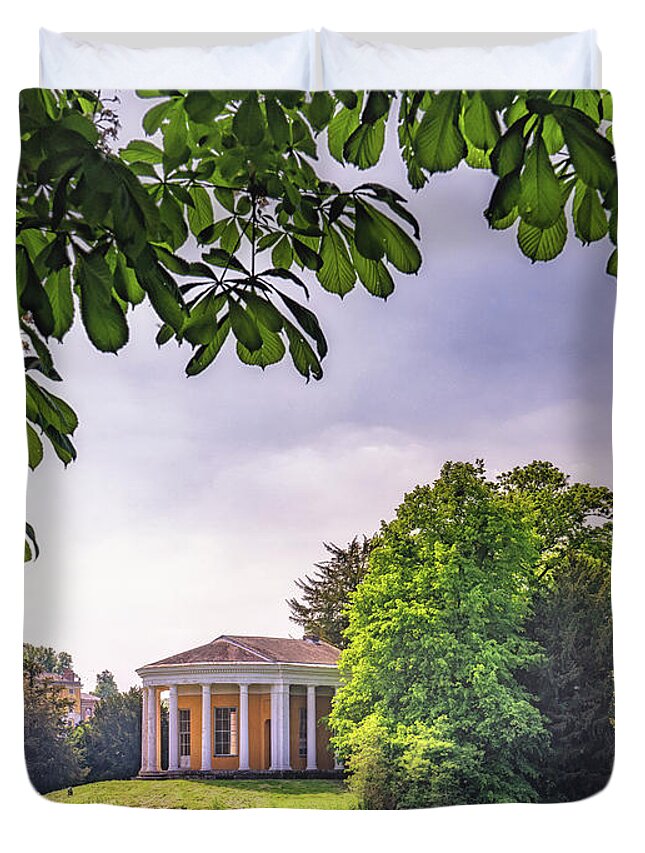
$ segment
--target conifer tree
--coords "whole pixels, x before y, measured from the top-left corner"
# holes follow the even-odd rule
[[[348,625],[347,608],[351,594],[356,588],[367,571],[369,554],[372,546],[371,540],[364,535],[361,537],[357,536],[344,548],[331,544],[323,543],[325,548],[330,555],[330,559],[315,564],[316,572],[295,581],[296,585],[302,592],[301,601],[294,597],[287,601],[291,611],[290,620],[302,627],[305,633],[315,635],[340,648],[345,646],[344,632]]]

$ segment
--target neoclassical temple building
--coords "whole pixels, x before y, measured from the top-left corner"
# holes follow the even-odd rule
[[[161,698],[168,698],[168,729],[167,770],[168,774],[234,772],[260,773],[298,771],[321,773],[339,770],[329,746],[329,733],[323,719],[331,711],[331,700],[339,681],[337,665],[339,649],[314,637],[294,639],[222,635],[207,644],[141,667],[136,671],[144,683],[141,776],[162,773]]]

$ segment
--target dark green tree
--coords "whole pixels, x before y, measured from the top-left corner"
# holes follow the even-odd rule
[[[542,800],[549,802],[566,802],[582,799],[598,792],[608,783],[612,771],[614,756],[614,710],[610,566],[609,561],[580,552],[573,552],[563,557],[553,571],[551,581],[536,596],[534,614],[527,626],[527,634],[542,644],[547,656],[546,665],[528,673],[524,683],[538,699],[537,705],[546,717],[551,735],[551,745],[540,766],[539,789]]]
[[[537,698],[537,703],[547,720],[551,738],[550,749],[543,755],[538,782],[541,800],[563,802],[581,799],[599,791],[607,784],[612,770],[614,754],[614,697],[610,581],[612,522],[612,494],[608,488],[570,482],[568,477],[549,463],[534,462],[526,467],[517,468],[500,478],[501,487],[510,498],[528,501],[533,511],[533,525],[541,540],[541,556],[534,599],[534,611],[527,623],[527,635],[541,644],[547,654],[545,664],[526,673],[524,683]]]
[[[96,675],[96,685],[93,694],[103,700],[115,696],[119,693],[117,685],[113,674],[107,669]]]
[[[56,674],[62,674],[66,671],[73,670],[73,662],[72,657],[69,653],[65,652],[59,652],[55,670]]]
[[[290,620],[302,627],[306,634],[313,634],[340,648],[344,648],[345,642],[344,633],[348,624],[347,608],[351,595],[367,571],[368,561],[371,548],[371,540],[367,536],[356,537],[344,548],[331,544],[323,543],[331,558],[315,564],[316,572],[295,581],[302,594],[300,599],[292,598],[286,601],[291,611]]]
[[[87,781],[98,781],[112,779],[129,779],[139,772],[141,757],[141,689],[132,688],[125,693],[118,693],[107,696],[97,705],[94,716],[76,727],[73,737],[75,747],[87,768]]]
[[[52,647],[37,646],[27,643],[23,643],[23,660],[25,667],[38,669],[44,672],[54,673],[60,675],[66,670],[73,670],[73,665],[72,656],[66,652],[57,653]]]
[[[23,669],[36,672],[54,672],[57,666],[58,656],[54,649],[50,647],[37,646],[27,643],[23,643]]]
[[[24,745],[26,766],[31,783],[39,793],[45,793],[78,783],[84,779],[84,771],[70,740],[70,727],[67,721],[67,715],[70,709],[70,702],[48,679],[43,677],[45,671],[41,664],[27,650],[23,664],[24,722]]]
[[[539,755],[549,741],[544,719],[516,675],[542,660],[541,646],[526,637],[523,629],[530,611],[531,582],[538,557],[535,535],[519,503],[511,503],[486,480],[482,464],[446,463],[434,485],[417,488],[407,495],[392,522],[385,524],[373,544],[369,570],[350,598],[348,644],[339,663],[345,682],[336,696],[330,719],[336,748],[349,766],[351,782],[366,807],[413,807],[467,803],[533,801],[539,797],[535,785]]]

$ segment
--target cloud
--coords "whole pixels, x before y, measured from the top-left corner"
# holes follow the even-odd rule
[[[407,490],[436,478],[444,460],[486,457],[490,474],[545,456],[583,480],[599,473],[594,462],[607,437],[590,411],[570,401],[507,420],[474,420],[458,439],[424,440],[403,431],[382,427],[365,428],[359,424],[338,424],[322,431],[315,441],[282,448],[258,448],[201,465],[199,483],[192,492],[180,480],[154,501],[133,499],[131,478],[109,478],[108,471],[74,472],[84,482],[50,482],[50,496],[68,499],[55,521],[57,538],[47,542],[46,561],[28,569],[26,635],[73,651],[83,668],[113,668],[120,683],[131,683],[136,665],[206,641],[224,632],[282,634],[297,630],[289,622],[285,599],[296,592],[293,583],[324,556],[322,541],[348,542],[355,534],[375,532],[381,519],[389,520]]]

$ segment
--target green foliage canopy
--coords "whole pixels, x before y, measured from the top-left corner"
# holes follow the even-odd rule
[[[522,500],[531,510],[532,524],[541,541],[532,613],[526,624],[527,635],[541,645],[545,652],[545,664],[523,673],[523,682],[536,698],[537,705],[546,718],[551,742],[540,761],[538,785],[541,800],[559,802],[578,800],[596,793],[607,784],[612,770],[614,754],[614,700],[611,599],[612,494],[609,488],[569,482],[569,478],[549,463],[534,462],[523,468],[516,468],[499,478],[499,488],[513,501]]]
[[[97,706],[93,717],[77,726],[72,737],[72,741],[86,769],[88,782],[112,779],[125,779],[135,777],[140,769],[141,753],[141,689],[132,688],[124,693],[112,692],[102,697]]]
[[[113,674],[107,669],[96,675],[96,686],[93,694],[103,700],[115,696],[119,693],[117,685]]]
[[[359,771],[352,784],[378,777],[382,763],[391,768],[385,792],[379,790],[379,800],[401,807],[487,802],[532,801],[538,797],[533,784],[537,759],[547,737],[544,720],[515,674],[536,664],[543,656],[538,644],[524,636],[523,627],[529,612],[532,569],[537,558],[535,538],[519,507],[513,507],[485,479],[482,464],[446,463],[434,485],[417,488],[407,495],[393,520],[376,537],[368,571],[351,598],[346,648],[341,655],[340,668],[345,681],[335,699],[330,719],[336,747],[352,771]],[[359,791],[366,806],[371,806],[370,789]]]
[[[42,677],[45,672],[54,670],[57,656],[52,650],[25,644],[23,651],[24,738],[25,762],[31,783],[39,793],[46,793],[81,781],[84,773],[80,760],[70,741],[70,731],[66,716],[70,709],[70,702],[50,680]]]
[[[60,675],[66,670],[73,670],[73,663],[72,656],[65,651],[58,653],[52,647],[36,646],[29,643],[23,643],[23,662],[25,671],[32,673],[32,675],[43,672],[54,673]]]
[[[27,433],[30,469],[41,464],[44,437],[65,466],[77,457],[72,437],[79,423],[74,410],[43,381],[60,382],[48,344],[52,337],[62,342],[78,314],[89,340],[99,351],[117,353],[129,340],[128,311],[147,300],[160,320],[159,346],[173,339],[193,348],[185,372],[192,377],[210,367],[230,337],[241,362],[264,369],[288,356],[302,377],[320,379],[328,345],[317,317],[306,305],[312,278],[326,291],[344,298],[358,283],[374,296],[385,299],[394,292],[396,274],[416,274],[421,266],[420,228],[399,191],[367,180],[345,189],[322,178],[316,168],[323,138],[332,157],[355,174],[373,168],[382,157],[388,122],[396,123],[398,145],[412,189],[421,189],[435,173],[454,170],[460,163],[491,170],[497,179],[485,216],[494,230],[516,226],[519,248],[531,261],[550,261],[562,251],[568,236],[566,201],[574,194],[570,214],[576,236],[585,244],[608,236],[616,244],[617,196],[611,129],[611,98],[607,92],[324,92],[144,91],[138,95],[155,100],[142,119],[146,138],[133,140],[117,153],[111,143],[119,120],[107,99],[92,91],[34,89],[21,92],[21,157],[18,177],[16,258],[19,311],[27,375]],[[27,526],[26,560],[38,554],[34,530]],[[608,272],[616,274],[616,250],[608,261]],[[201,260],[194,260],[194,243],[200,248]]]

